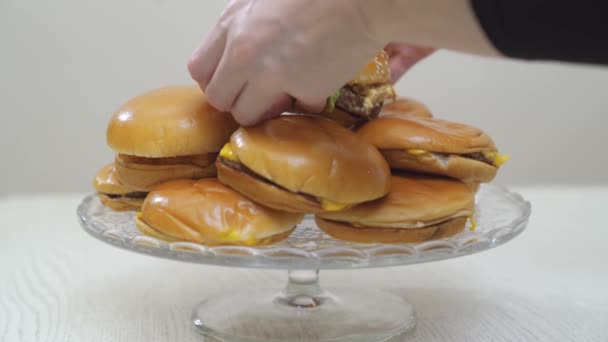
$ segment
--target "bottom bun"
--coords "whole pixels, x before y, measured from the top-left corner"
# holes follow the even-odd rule
[[[497,171],[496,167],[480,161],[455,155],[448,155],[444,157],[434,153],[426,153],[419,155],[414,155],[402,150],[381,150],[389,165],[393,169],[433,174],[446,176],[464,181],[466,183],[471,183],[490,182],[495,178]]]
[[[136,218],[135,223],[136,227],[144,234],[167,242],[176,242],[181,240],[172,236],[165,234],[152,227],[143,221],[138,215]],[[242,243],[244,242],[238,243],[239,242],[224,243],[227,245],[240,245],[244,246],[261,245],[268,245],[276,243],[284,240],[290,236],[293,231],[297,227],[293,226],[295,227],[291,230],[284,232],[271,236],[257,240],[254,242]],[[225,245],[220,243],[208,243],[208,242],[204,244],[208,246],[212,246]]]
[[[139,231],[146,235],[168,242],[175,242],[180,240],[176,238],[163,233],[153,228],[146,223],[141,219],[139,213],[135,220],[135,224]]]
[[[222,161],[222,158],[218,158],[216,165],[219,181],[254,201],[273,209],[296,213],[319,213],[324,211],[319,201],[310,196],[294,193],[272,184],[263,179],[250,174],[244,171],[235,169]]]
[[[329,235],[337,239],[342,240],[360,243],[418,243],[427,241],[440,239],[456,235],[464,230],[467,220],[466,216],[452,219],[437,225],[427,227],[411,229],[382,228],[362,227],[355,227],[347,223],[329,220],[316,216],[315,220],[319,228]]]
[[[140,210],[145,198],[139,198],[119,197],[113,198],[105,194],[99,193],[98,192],[98,196],[101,200],[102,204],[114,210],[119,211],[136,211]]]
[[[142,158],[118,154],[115,159],[116,176],[120,183],[131,189],[149,192],[159,185],[172,180],[185,179],[197,179],[215,177],[216,173],[214,162],[216,154],[214,153],[204,155],[188,156],[169,158]]]

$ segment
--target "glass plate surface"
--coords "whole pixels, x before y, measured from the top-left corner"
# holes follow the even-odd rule
[[[498,185],[487,184],[481,186],[476,196],[475,220],[478,226],[473,233],[467,228],[464,232],[450,238],[415,244],[363,244],[347,242],[335,239],[325,234],[316,227],[313,216],[307,216],[288,239],[270,246],[250,247],[230,246],[210,247],[188,242],[177,242],[169,243],[144,235],[134,226],[134,212],[117,212],[103,206],[95,194],[86,196],[77,209],[78,216],[84,229],[94,237],[118,247],[153,256],[196,263],[238,267],[282,269],[346,269],[403,265],[420,263],[452,258],[472,254],[498,246],[514,238],[526,228],[531,212],[531,205],[520,195]]]

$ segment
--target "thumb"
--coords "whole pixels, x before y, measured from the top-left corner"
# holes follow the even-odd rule
[[[292,110],[297,113],[304,113],[302,114],[310,113],[317,114],[323,112],[326,107],[327,100],[305,102],[300,100],[295,100]]]

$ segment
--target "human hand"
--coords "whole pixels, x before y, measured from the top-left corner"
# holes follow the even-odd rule
[[[378,30],[383,18],[374,7],[375,2],[360,0],[280,0],[232,0],[220,19],[191,58],[188,66],[191,74],[205,92],[211,104],[221,110],[231,112],[240,124],[249,125],[278,114],[295,104],[312,112],[321,112],[328,97],[358,73],[387,43]],[[396,65],[401,65],[401,59],[396,59]]]
[[[391,83],[395,84],[406,72],[419,62],[432,54],[437,49],[433,48],[404,43],[390,43],[385,48],[385,50],[389,56],[389,63],[391,71]]]

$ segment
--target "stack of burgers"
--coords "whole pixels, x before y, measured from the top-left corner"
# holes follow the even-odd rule
[[[101,169],[95,178],[94,185],[103,204],[115,210],[133,210],[138,228],[146,234],[168,241],[189,241],[210,245],[257,245],[274,243],[288,237],[305,214],[314,214],[318,227],[334,238],[357,242],[380,243],[400,243],[419,242],[448,237],[462,232],[473,217],[474,195],[480,183],[491,181],[506,157],[499,154],[491,138],[478,128],[434,118],[428,108],[419,102],[405,98],[396,98],[391,86],[386,55],[381,52],[355,79],[330,98],[325,112],[320,115],[287,113],[250,127],[239,127],[230,114],[221,112],[209,105],[204,94],[196,86],[172,86],[151,91],[131,99],[114,113],[107,130],[107,142],[116,153],[114,162]]]

